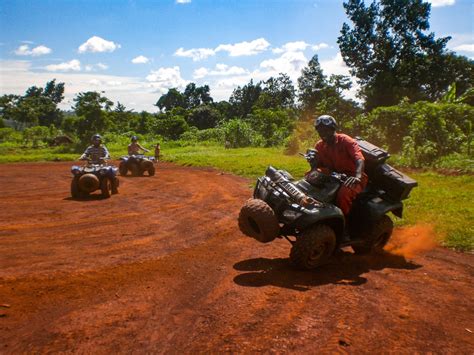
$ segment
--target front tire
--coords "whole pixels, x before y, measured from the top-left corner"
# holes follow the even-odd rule
[[[336,238],[334,230],[330,227],[326,225],[317,225],[304,230],[294,243],[290,253],[290,262],[298,268],[303,269],[310,270],[327,263],[335,250],[336,242]]]
[[[110,178],[106,177],[104,177],[101,182],[100,186],[102,198],[109,198],[112,194],[113,184]]]
[[[238,224],[240,229],[244,234],[257,240],[263,243],[267,243],[273,241],[279,234],[280,226],[273,210],[267,203],[259,199],[248,199],[241,209],[238,219]]]
[[[393,230],[393,221],[386,215],[385,215],[375,223],[372,227],[368,233],[367,237],[367,241],[368,241],[365,245],[353,246],[352,247],[355,253],[361,255],[371,253],[382,253],[385,246],[388,242],[392,234]]]
[[[79,187],[79,179],[76,177],[74,177],[71,182],[71,194],[72,198],[77,199],[82,197],[82,194]]]

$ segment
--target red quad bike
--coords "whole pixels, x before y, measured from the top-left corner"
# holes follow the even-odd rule
[[[71,194],[74,199],[83,198],[87,196],[91,193],[99,189],[103,198],[108,198],[113,194],[118,193],[119,181],[117,174],[118,169],[114,166],[106,163],[102,164],[91,164],[89,161],[88,164],[83,166],[72,166],[71,171],[73,175],[73,179],[71,183]]]
[[[350,213],[346,219],[342,212],[335,204],[337,193],[347,176],[333,172],[330,176],[314,170],[302,180],[295,181],[289,173],[269,166],[264,176],[258,178],[252,198],[247,201],[241,209],[238,219],[239,229],[246,235],[264,243],[270,242],[277,238],[285,238],[291,243],[290,262],[297,267],[303,269],[313,269],[328,262],[335,251],[340,248],[351,246],[356,254],[364,254],[374,252],[380,252],[389,240],[393,229],[393,223],[388,213],[401,217],[403,209],[402,201],[408,197],[411,190],[417,186],[417,182],[385,163],[389,156],[387,152],[358,137],[356,138],[365,158],[365,171],[369,178],[368,187],[355,199]],[[315,150],[308,150],[304,156],[310,163],[314,162],[316,154]]]
[[[149,176],[155,176],[155,165],[154,167],[155,158],[146,156],[144,155],[139,154],[135,155],[131,155],[123,156],[120,159],[121,161],[119,165],[119,171],[121,176],[126,176],[129,170],[132,176],[143,176],[144,172],[147,172]]]

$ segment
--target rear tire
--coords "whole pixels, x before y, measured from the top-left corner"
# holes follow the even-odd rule
[[[152,166],[148,168],[148,175],[150,176],[154,176],[155,174],[155,168],[156,167]]]
[[[240,229],[244,234],[257,240],[263,243],[267,243],[273,241],[279,234],[280,226],[273,210],[267,203],[259,199],[248,199],[240,211],[238,219],[238,224]]]
[[[363,245],[356,246],[352,246],[355,253],[360,255],[367,254],[372,252],[377,253],[382,253],[384,247],[388,242],[392,234],[393,230],[393,222],[386,214],[382,218],[377,221],[367,233],[367,244]]]
[[[128,169],[126,164],[123,160],[119,165],[119,172],[121,176],[126,176],[128,171]]]
[[[137,177],[135,176],[140,176],[140,169],[138,165],[139,164],[133,163],[129,166],[129,169],[131,173],[131,175]]]
[[[112,182],[110,178],[106,177],[104,177],[101,182],[100,185],[101,193],[103,198],[108,198],[111,196],[112,192]]]
[[[290,253],[290,262],[298,268],[303,269],[310,270],[327,263],[335,250],[336,242],[336,238],[334,230],[330,227],[326,225],[317,225],[304,230],[294,243]]]

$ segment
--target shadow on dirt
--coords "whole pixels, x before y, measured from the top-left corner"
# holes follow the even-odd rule
[[[68,201],[85,202],[90,201],[105,200],[109,198],[104,197],[100,194],[89,194],[89,195],[82,197],[78,198],[74,198],[70,196],[63,199],[64,200]]]
[[[259,258],[245,260],[234,264],[234,269],[248,272],[239,275],[234,278],[234,282],[239,285],[249,287],[260,287],[270,285],[301,291],[308,291],[313,287],[328,284],[338,284],[354,286],[358,286],[367,282],[367,278],[360,276],[373,270],[382,270],[386,268],[414,270],[422,266],[408,261],[404,257],[388,253],[377,255],[358,256],[349,252],[341,251],[335,255],[330,263],[318,268],[313,271],[300,271],[291,266],[288,259],[278,258],[273,259]]]

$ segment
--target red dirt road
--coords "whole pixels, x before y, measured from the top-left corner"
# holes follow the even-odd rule
[[[118,353],[159,353],[230,352],[367,353],[394,352],[474,353],[474,255],[458,253],[440,248],[419,251],[432,237],[429,228],[419,227],[395,231],[392,253],[377,257],[354,256],[349,250],[339,253],[330,264],[312,272],[297,271],[288,266],[289,243],[281,239],[265,246],[242,235],[238,230],[236,219],[241,205],[251,194],[248,180],[208,169],[187,168],[160,162],[155,177],[121,178],[120,193],[106,200],[93,198],[85,201],[74,201],[69,198],[70,162],[0,165],[0,353],[41,352]]]

